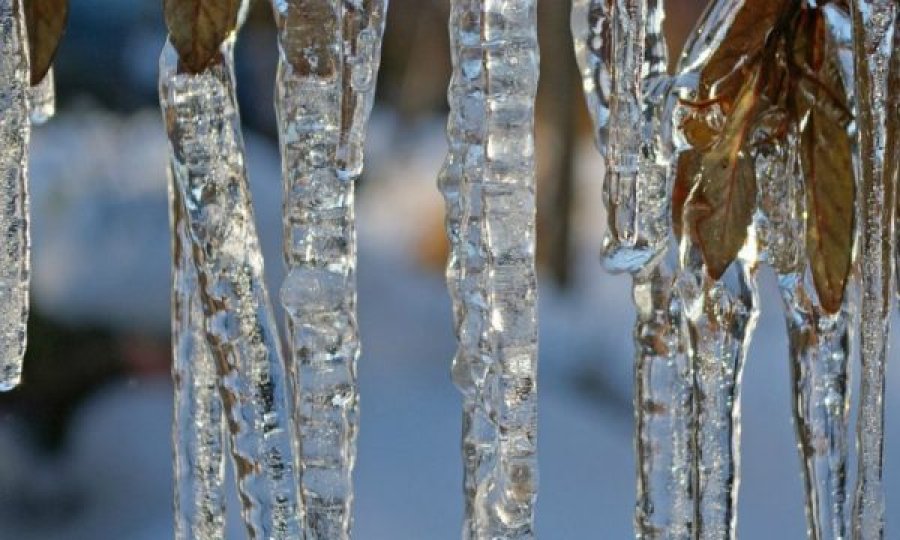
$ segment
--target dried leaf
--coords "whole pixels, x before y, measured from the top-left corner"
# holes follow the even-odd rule
[[[853,240],[853,215],[855,194],[851,139],[848,132],[851,117],[836,53],[828,45],[824,18],[819,10],[811,10],[804,31],[807,39],[797,40],[805,46],[801,66],[807,74],[801,77],[794,92],[795,109],[800,125],[800,159],[806,186],[807,207],[807,250],[814,283],[821,304],[826,311],[834,313],[840,309],[851,266],[851,255]]]
[[[49,71],[65,30],[68,13],[68,0],[24,0],[24,5],[29,43],[31,69],[30,82],[33,86],[39,84]]]
[[[165,21],[169,31],[171,41],[178,53],[182,69],[194,73],[202,72],[218,58],[220,46],[235,28],[241,4],[241,0],[164,0]]]
[[[699,92],[702,100],[713,97],[724,98],[725,113],[729,112],[730,102],[744,86],[746,81],[753,72],[770,34],[791,10],[799,5],[799,0],[745,0],[741,8],[736,15],[720,45],[711,56],[701,72]]]
[[[708,151],[704,152],[700,161],[700,183],[691,191],[685,206],[684,224],[688,227],[688,232],[700,249],[709,275],[714,279],[719,279],[737,255],[747,239],[748,230],[756,204],[756,183],[753,158],[745,147],[747,137],[760,108],[757,74],[747,81],[735,101],[734,109],[728,118],[719,140]]]

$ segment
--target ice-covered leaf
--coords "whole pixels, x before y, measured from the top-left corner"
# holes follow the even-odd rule
[[[700,248],[709,275],[717,280],[736,257],[746,240],[756,201],[756,183],[753,159],[745,144],[751,128],[760,108],[758,74],[746,82],[736,99],[734,109],[728,117],[720,137],[700,158],[700,182],[689,194],[684,211],[684,223],[693,239]]]
[[[240,0],[164,0],[164,14],[171,41],[178,53],[180,61],[180,69],[194,73],[200,73],[219,57],[219,47],[235,28],[241,4]]]
[[[800,159],[806,187],[807,207],[807,251],[817,293],[824,308],[833,313],[840,309],[851,264],[855,189],[852,159],[852,146],[848,130],[851,119],[850,108],[841,78],[839,61],[833,48],[828,46],[824,17],[819,10],[811,10],[800,32],[805,38],[797,39],[798,63],[804,74],[799,79],[793,94],[795,113],[798,119],[800,135]]]
[[[68,15],[68,0],[24,0],[25,13],[29,43],[31,67],[31,85],[38,85],[49,71],[64,32]]]

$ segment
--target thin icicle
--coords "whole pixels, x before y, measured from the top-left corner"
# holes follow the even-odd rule
[[[301,539],[302,506],[299,500],[295,458],[290,418],[290,399],[277,330],[263,279],[263,261],[256,232],[245,166],[239,115],[235,96],[232,43],[222,45],[221,60],[199,74],[179,73],[177,52],[167,43],[160,60],[160,99],[169,136],[171,164],[190,239],[190,247],[197,267],[208,342],[215,358],[229,426],[231,448],[245,523],[252,538]]]
[[[533,538],[533,509],[537,485],[536,448],[536,376],[537,360],[536,279],[534,272],[534,169],[533,110],[538,72],[535,1],[531,0],[454,0],[451,4],[450,29],[454,70],[449,93],[451,113],[447,131],[451,149],[440,182],[448,203],[448,229],[454,251],[448,267],[448,281],[454,305],[459,345],[453,368],[454,379],[464,396],[463,441],[466,505],[463,538]]]
[[[832,314],[824,309],[818,299],[806,253],[806,232],[805,228],[806,198],[797,152],[797,137],[791,133],[784,144],[766,144],[759,147],[755,163],[759,194],[759,209],[756,220],[763,257],[776,271],[783,301],[790,348],[794,421],[803,469],[808,537],[812,540],[846,539],[846,470],[848,446],[848,416],[849,398],[848,375],[850,314],[847,299],[839,312]],[[760,139],[766,139],[769,134],[759,133]],[[780,117],[771,123],[780,124]]]
[[[356,374],[359,343],[356,315],[356,239],[353,190],[362,170],[365,131],[374,96],[386,6],[386,0],[345,1],[333,0],[289,0],[274,2],[280,45],[276,100],[284,179],[284,254],[288,272],[281,290],[281,302],[287,313],[291,347],[290,366],[298,398],[293,418],[299,429],[302,452],[302,492],[306,508],[305,532],[309,538],[350,538],[353,493],[351,476],[355,461],[358,418],[358,392]]]
[[[603,264],[613,271],[639,271],[666,249],[670,237],[668,208],[667,160],[659,142],[661,117],[658,110],[666,96],[669,78],[667,73],[668,55],[662,28],[664,17],[663,1],[659,0],[574,0],[572,15],[572,31],[588,104],[594,118],[597,144],[606,159],[605,199],[608,215],[608,229],[604,242]]]
[[[29,306],[30,250],[28,179],[28,151],[30,136],[28,93],[30,74],[28,46],[22,0],[0,0],[0,98],[0,211],[0,231],[4,248],[0,252],[0,391],[10,390],[20,382],[27,337],[27,325]]]
[[[55,76],[52,66],[38,85],[30,87],[28,92],[31,122],[35,125],[39,125],[48,122],[56,113]]]
[[[695,516],[693,474],[693,399],[690,361],[682,345],[681,306],[674,289],[674,273],[667,262],[661,262],[648,277],[635,277],[634,298],[638,316],[635,331],[635,396],[636,436],[635,443],[638,466],[638,479],[635,521],[636,537],[640,539],[687,540],[693,538]]]
[[[695,440],[698,467],[696,480],[698,509],[697,535],[700,540],[725,540],[736,538],[740,451],[740,391],[744,360],[758,315],[755,240],[752,233],[740,259],[733,263],[721,280],[715,282],[709,277],[696,247],[686,238],[683,242],[683,263],[679,286],[684,308],[693,373],[697,416]]]
[[[183,204],[174,185],[174,176],[170,176],[170,217],[172,233],[174,271],[173,276],[172,313],[173,377],[175,389],[175,401],[173,426],[175,499],[175,536],[177,540],[200,539],[216,540],[224,538],[225,530],[224,454],[226,426],[215,360],[207,344],[197,273],[191,250],[191,239],[184,220]]]
[[[897,36],[895,30],[898,9],[895,0],[851,0],[850,5],[852,17],[859,144],[859,187],[861,241],[859,259],[861,263],[861,319],[860,342],[862,368],[858,428],[859,468],[853,512],[852,532],[855,539],[866,540],[882,539],[884,535],[883,451],[884,437],[884,374],[894,290],[893,276],[897,145],[897,109],[889,95],[895,94],[898,72]]]

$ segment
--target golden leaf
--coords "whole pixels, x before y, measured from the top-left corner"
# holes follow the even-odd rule
[[[199,73],[203,71],[219,57],[220,46],[235,28],[241,0],[164,0],[165,21],[169,31],[171,41],[179,56],[181,68],[188,72]]]
[[[31,85],[37,85],[43,80],[50,68],[65,30],[68,13],[68,0],[24,0],[25,17],[27,26],[31,67],[30,81]]]
[[[793,92],[795,112],[799,123],[800,139],[800,160],[806,187],[807,209],[807,251],[815,288],[823,308],[832,314],[840,309],[851,266],[855,190],[852,157],[852,143],[847,129],[852,119],[843,83],[837,53],[829,44],[824,18],[819,10],[809,10],[800,32],[805,37],[797,40],[806,47],[796,49],[804,55],[797,60],[802,73]]]
[[[714,279],[719,279],[737,255],[747,238],[748,230],[756,204],[756,182],[753,158],[745,147],[747,137],[760,108],[758,89],[759,75],[757,71],[744,85],[735,101],[734,106],[716,143],[702,154],[700,161],[700,181],[691,191],[686,202],[684,212],[684,223],[688,228],[688,232],[700,249],[709,275]]]

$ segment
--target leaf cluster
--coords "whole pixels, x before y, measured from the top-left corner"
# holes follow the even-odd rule
[[[797,143],[806,201],[806,250],[816,291],[823,307],[831,313],[839,310],[850,271],[853,236],[854,182],[851,140],[848,127],[853,118],[841,74],[837,48],[829,35],[822,2],[812,6],[805,0],[745,0],[721,43],[701,71],[697,100],[684,103],[689,111],[680,128],[692,147],[679,157],[673,194],[673,221],[677,234],[687,233],[700,250],[709,276],[719,280],[745,243],[758,199],[755,159],[764,145]]]

